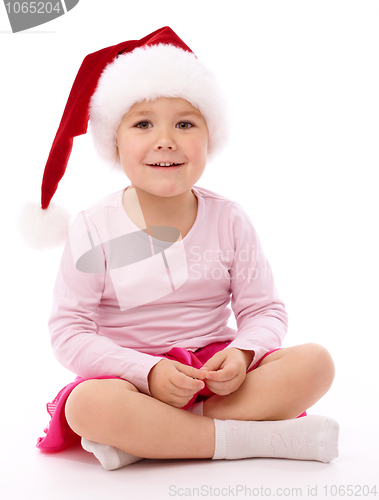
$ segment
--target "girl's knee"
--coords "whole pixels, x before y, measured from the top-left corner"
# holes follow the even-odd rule
[[[117,379],[93,379],[82,382],[74,388],[68,397],[65,406],[65,414],[67,422],[73,431],[81,436],[87,437],[91,427],[96,425],[99,421],[104,418],[103,416],[112,406],[112,401],[115,401],[126,396],[128,392],[139,392],[133,385],[126,381]]]
[[[334,379],[335,373],[335,366],[332,357],[326,348],[321,345],[312,343],[302,345],[303,351],[304,361],[310,373],[310,378],[314,380],[314,382],[322,385],[329,389]]]
[[[65,414],[68,424],[74,432],[82,436],[82,428],[85,423],[85,420],[87,416],[85,408],[89,408],[90,412],[91,394],[93,392],[94,386],[93,381],[85,381],[74,388],[68,397],[65,404]]]

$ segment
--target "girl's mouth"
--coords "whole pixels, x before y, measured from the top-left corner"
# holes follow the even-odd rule
[[[158,169],[172,170],[178,168],[184,164],[182,163],[176,163],[172,162],[170,163],[162,162],[160,163],[148,164],[148,166]]]

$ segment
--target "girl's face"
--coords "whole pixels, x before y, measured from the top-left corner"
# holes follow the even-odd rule
[[[185,99],[161,97],[153,101],[134,104],[124,117],[117,131],[117,138],[118,152],[123,170],[133,185],[151,195],[162,197],[168,197],[177,196],[189,191],[202,175],[206,165],[208,145],[208,131],[206,123],[201,113]],[[165,166],[156,166],[161,163]]]

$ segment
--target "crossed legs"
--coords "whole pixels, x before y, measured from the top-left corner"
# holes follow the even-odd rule
[[[214,419],[223,420],[269,421],[293,419],[317,402],[330,389],[334,376],[334,364],[328,352],[322,347],[316,344],[306,344],[276,351],[265,358],[255,370],[247,374],[245,381],[236,392],[227,396],[213,396],[204,402],[203,417],[171,406],[139,392],[130,382],[119,380],[90,380],[82,383],[73,390],[66,403],[66,418],[73,431],[88,440],[115,447],[135,456],[154,459],[197,458],[212,458],[215,452],[215,426]]]

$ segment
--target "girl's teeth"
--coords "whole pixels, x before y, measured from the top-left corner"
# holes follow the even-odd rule
[[[167,167],[177,165],[174,163],[157,163],[152,166],[160,166]]]

